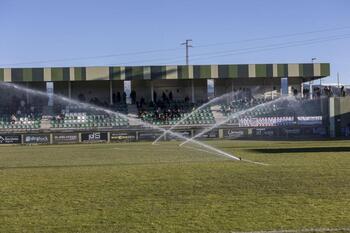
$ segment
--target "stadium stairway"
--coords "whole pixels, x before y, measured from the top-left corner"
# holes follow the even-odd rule
[[[41,121],[41,127],[39,128],[44,129],[50,129],[51,128],[51,124],[49,119],[47,118],[42,118]]]
[[[136,104],[132,104],[128,105],[128,116],[130,120],[129,121],[129,125],[140,125],[138,117],[138,110]],[[136,120],[131,120],[134,119]]]
[[[211,106],[210,108],[213,114],[215,121],[216,122],[220,122],[226,119],[225,118],[225,117],[222,112],[221,109],[220,105],[213,105],[215,106]]]

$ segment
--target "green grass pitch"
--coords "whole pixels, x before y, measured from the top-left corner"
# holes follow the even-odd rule
[[[178,142],[164,142],[157,146],[152,146],[151,142],[79,145],[24,146],[0,146],[0,232],[223,232],[317,228],[350,228],[350,141],[310,141],[306,142],[262,141],[209,141],[208,143],[225,151],[243,158],[269,164],[265,166],[231,160],[191,148],[178,148]]]

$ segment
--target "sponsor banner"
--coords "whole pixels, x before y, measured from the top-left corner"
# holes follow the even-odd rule
[[[254,131],[254,136],[274,136],[275,134],[274,130],[273,129],[263,128],[257,128],[259,129],[254,129],[253,133]]]
[[[283,129],[284,134],[288,136],[289,135],[300,135],[301,133],[301,129],[299,128],[295,128],[293,129]]]
[[[161,133],[163,132],[154,132],[150,131],[147,131],[143,132],[139,132],[138,137],[139,140],[154,140],[163,134]]]
[[[89,133],[83,133],[81,134],[81,138],[82,142],[102,142],[107,141],[107,132],[93,132]]]
[[[322,125],[322,116],[299,116],[297,118],[299,126],[300,125]]]
[[[79,137],[77,133],[58,133],[53,135],[53,143],[59,144],[62,143],[78,143],[79,141]]]
[[[136,132],[111,132],[110,135],[110,140],[114,142],[132,141],[136,141]]]
[[[219,136],[219,131],[217,130],[213,130],[209,132],[207,132],[199,137],[198,138],[208,139],[209,138],[218,138]],[[194,136],[202,132],[202,130],[196,130],[194,135],[192,136]]]
[[[190,138],[191,136],[191,131],[189,130],[180,130],[178,131],[174,131],[175,133],[184,136],[182,137]],[[169,140],[173,140],[177,139],[181,140],[180,138],[172,134],[167,133],[169,134],[166,135],[168,141]]]
[[[317,128],[313,128],[313,134],[316,135],[321,136],[325,136],[327,135],[327,131],[325,127],[315,127]]]
[[[224,129],[223,132],[223,137],[226,138],[231,139],[247,136],[248,133],[247,130],[241,129]]]
[[[27,134],[29,135],[24,135],[24,143],[33,144],[46,144],[50,143],[50,135],[48,134]]]
[[[22,140],[21,135],[0,135],[0,144],[18,144],[22,143]]]

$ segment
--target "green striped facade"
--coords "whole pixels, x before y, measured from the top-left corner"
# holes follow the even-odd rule
[[[147,66],[123,66],[101,67],[73,67],[33,68],[0,68],[0,81],[9,82],[32,82],[43,81],[47,82],[56,81],[75,81],[108,80],[150,80],[183,79],[198,79],[253,78],[268,78],[295,77],[311,79],[316,79],[322,77],[330,76],[330,63],[307,63],[305,64],[242,64],[204,65],[191,65]]]

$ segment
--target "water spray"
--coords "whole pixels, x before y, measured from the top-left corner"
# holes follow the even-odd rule
[[[263,103],[247,109],[240,111],[236,112],[220,122],[217,123],[210,127],[206,128],[202,131],[196,135],[190,138],[183,142],[179,145],[180,147],[193,140],[214,129],[228,122],[233,119],[241,116],[249,112],[251,112],[263,107],[270,106],[270,105],[278,103],[278,102],[286,100],[291,101],[296,101],[296,98],[294,97],[287,96],[285,97],[281,97],[266,103]]]
[[[117,116],[127,120],[134,121],[138,123],[144,127],[146,127],[161,131],[165,134],[166,130],[162,128],[143,121],[141,119],[137,119],[129,117],[125,114],[101,107],[91,104],[85,103],[62,96],[61,95],[53,94],[54,98],[59,100],[62,102],[67,102],[73,105],[79,105],[84,107],[82,108],[93,109],[96,111],[103,111],[108,114]],[[204,143],[196,140],[190,139],[178,133],[170,131],[169,133],[178,138],[185,140],[191,140],[192,143],[214,152],[222,156],[230,159],[239,161],[239,158],[226,152]],[[0,85],[17,89],[18,90],[36,95],[47,97],[47,93],[45,92],[24,87],[11,83],[2,82]]]
[[[213,99],[206,103],[205,103],[197,108],[179,121],[168,129],[156,139],[152,142],[152,145],[156,145],[157,142],[168,133],[174,129],[179,125],[192,116],[196,113],[205,108],[226,98],[233,98],[237,96],[243,92],[240,91],[236,92],[232,91],[232,92],[227,93]],[[257,90],[258,88],[259,87],[255,87],[254,89],[253,87],[253,92]]]

